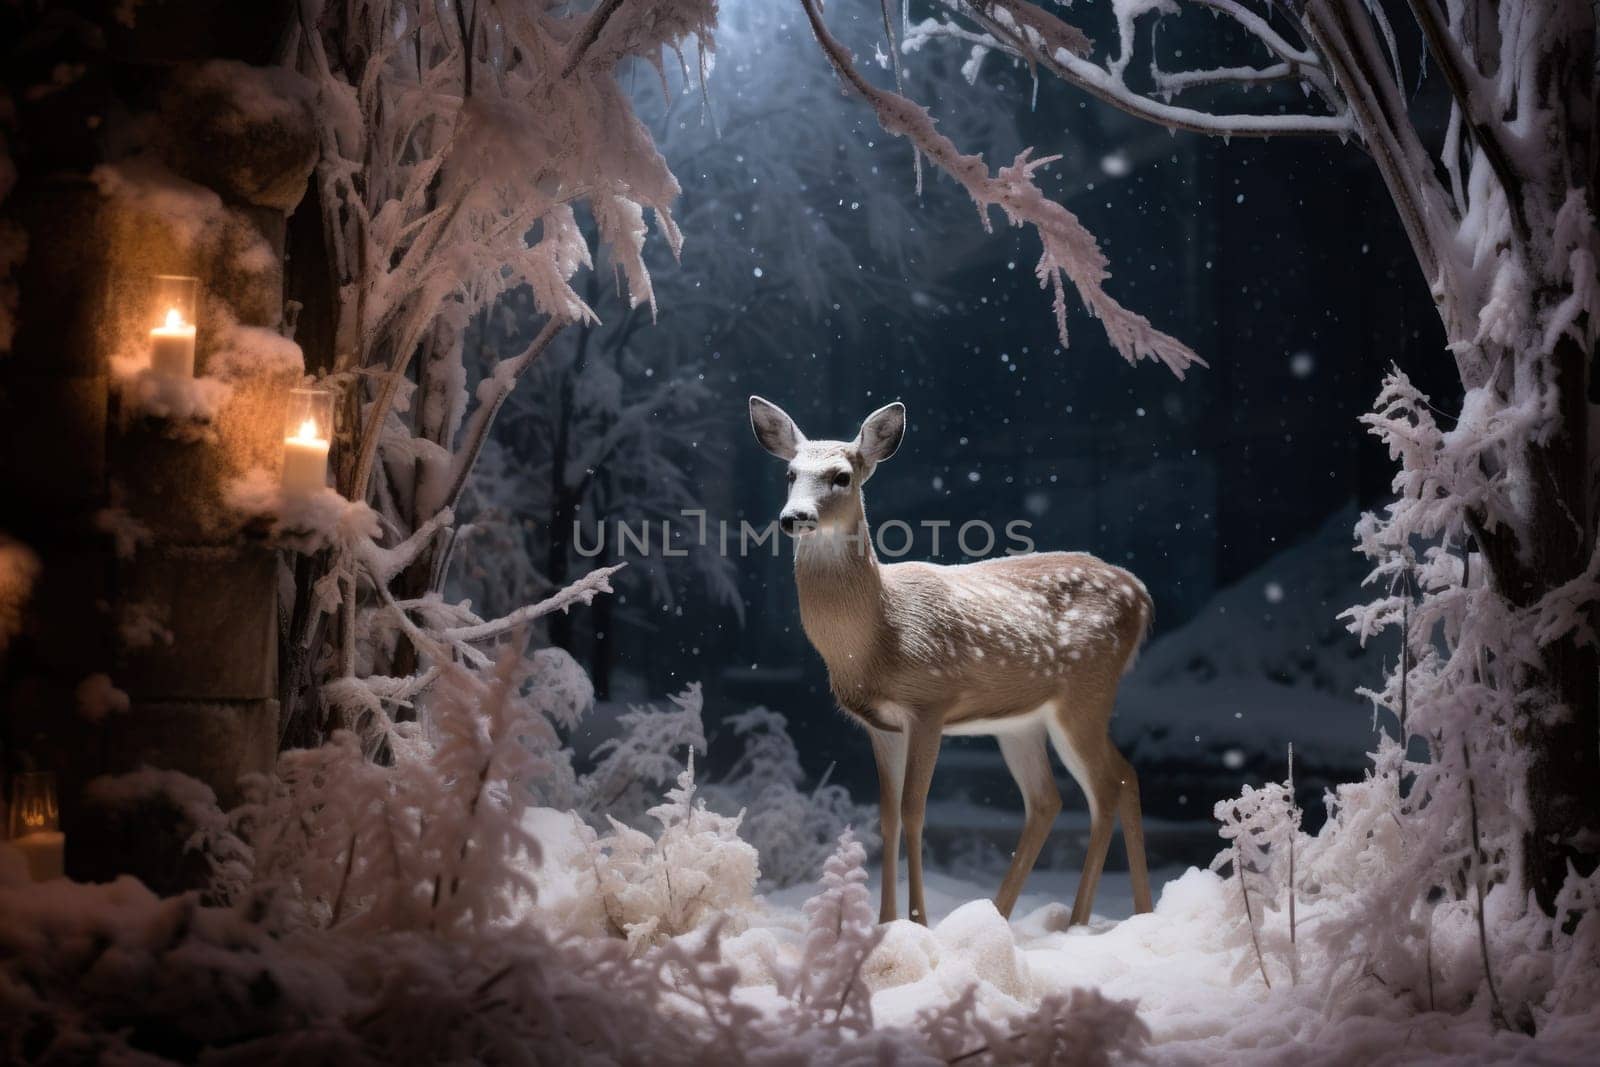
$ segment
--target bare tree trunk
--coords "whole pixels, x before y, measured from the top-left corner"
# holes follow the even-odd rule
[[[1523,842],[1523,876],[1542,907],[1549,912],[1570,865],[1585,874],[1600,861],[1600,694],[1596,652],[1570,633],[1542,650],[1541,671],[1524,683],[1518,737],[1528,759],[1527,795],[1532,823]],[[1493,529],[1469,516],[1496,590],[1517,608],[1527,608],[1587,568],[1594,542],[1590,517],[1588,375],[1592,354],[1569,335],[1561,338],[1548,362],[1560,396],[1562,431],[1546,444],[1529,444],[1525,466],[1532,474],[1532,507],[1521,531],[1502,524]],[[1425,280],[1439,285],[1438,253],[1422,222],[1427,204],[1446,202],[1436,175],[1413,165],[1425,156],[1408,116],[1380,93],[1363,93],[1361,86],[1388,84],[1370,32],[1348,0],[1323,0],[1306,7],[1305,24],[1348,94],[1370,153],[1401,215]],[[1566,52],[1538,58],[1543,104],[1555,114],[1549,126],[1565,137],[1566,164],[1548,174],[1517,175],[1505,190],[1512,201],[1545,194],[1538,218],[1553,219],[1571,187],[1587,190],[1592,205],[1596,187],[1592,143],[1593,98],[1592,41],[1565,41]],[[1515,366],[1543,359],[1538,353],[1488,350],[1469,343],[1458,350],[1458,369],[1465,387],[1503,388],[1485,380],[1494,366],[1509,379]],[[1447,335],[1455,340],[1472,337],[1472,325],[1450,320],[1465,302],[1454,298],[1439,301]],[[1559,291],[1539,293],[1529,321],[1566,295]]]
[[[561,379],[558,395],[557,428],[552,451],[551,488],[551,508],[545,577],[558,589],[567,583],[572,529],[581,500],[581,487],[567,484],[566,471],[575,432],[577,383],[587,364],[587,355],[594,331],[594,324],[586,322],[578,328],[576,348],[571,365]],[[561,612],[550,617],[549,637],[551,645],[571,651],[573,643],[573,622],[570,612]],[[598,297],[598,283],[592,271],[587,278],[585,299],[593,306]]]
[[[590,673],[596,698],[604,700],[611,697],[611,678],[616,656],[615,628],[616,624],[615,608],[616,596],[607,596],[598,599],[593,606],[591,615],[593,632],[590,663]],[[614,545],[602,544],[602,551],[592,562],[595,569],[612,563]],[[600,499],[608,499],[611,476],[607,469],[596,476],[601,480]]]
[[[1541,906],[1549,913],[1571,866],[1584,876],[1600,865],[1600,672],[1595,648],[1569,633],[1541,649],[1542,668],[1529,691],[1523,730],[1528,756],[1528,800],[1532,825],[1524,846],[1524,873]],[[1565,431],[1545,445],[1533,445],[1529,469],[1535,472],[1532,542],[1505,593],[1512,602],[1524,607],[1584,572],[1593,550],[1593,535],[1587,524],[1589,414],[1585,379],[1593,355],[1571,337],[1561,339],[1554,354]]]

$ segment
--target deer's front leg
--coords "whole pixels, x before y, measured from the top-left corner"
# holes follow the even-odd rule
[[[880,923],[892,922],[897,918],[897,862],[900,845],[902,792],[906,763],[906,733],[870,728],[870,736],[877,769],[880,791],[880,825],[882,840],[882,882],[880,912]]]
[[[928,918],[924,896],[922,870],[922,835],[927,797],[940,746],[941,732],[938,720],[917,721],[913,718],[905,726],[907,751],[905,773],[901,801],[901,816],[906,837],[906,853],[908,870],[910,919],[927,926]]]

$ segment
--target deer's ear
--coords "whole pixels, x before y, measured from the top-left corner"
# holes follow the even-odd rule
[[[881,408],[869,415],[862,425],[854,443],[866,463],[871,467],[893,456],[900,446],[906,432],[906,409],[902,403],[895,402]]]
[[[758,396],[750,396],[749,409],[752,428],[759,443],[771,454],[787,461],[794,458],[800,445],[807,440],[790,416],[777,406]]]

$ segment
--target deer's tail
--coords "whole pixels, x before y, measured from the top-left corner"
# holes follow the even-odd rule
[[[1148,591],[1141,581],[1135,578],[1133,584],[1136,591],[1135,605],[1138,616],[1137,627],[1133,642],[1133,648],[1123,668],[1124,677],[1133,670],[1143,646],[1147,643],[1153,628],[1154,614],[1154,602]]]

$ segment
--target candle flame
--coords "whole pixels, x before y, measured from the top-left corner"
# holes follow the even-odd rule
[[[57,816],[56,807],[53,797],[47,795],[31,794],[23,799],[19,807],[19,812],[23,825],[30,830],[48,829]]]
[[[309,440],[313,441],[318,440],[317,424],[313,418],[307,418],[302,423],[296,435],[296,439],[301,440]]]
[[[169,308],[166,313],[165,322],[165,328],[170,329],[179,329],[185,325],[183,317],[180,311],[175,308]]]

